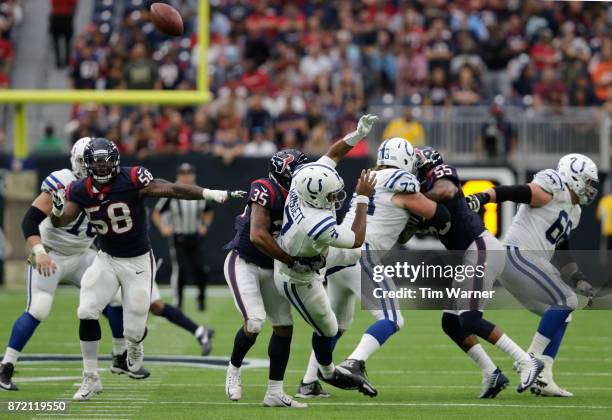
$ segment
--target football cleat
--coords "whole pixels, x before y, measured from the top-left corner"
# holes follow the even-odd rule
[[[87,373],[83,372],[83,381],[78,391],[74,394],[73,399],[79,401],[83,401],[91,399],[95,395],[99,393],[103,390],[102,384],[99,376],[95,373]]]
[[[212,339],[215,333],[214,329],[208,328],[201,326],[202,329],[199,335],[196,337],[201,347],[201,356],[208,356],[212,351]]]
[[[264,406],[269,407],[276,407],[299,408],[305,408],[309,405],[293,400],[291,397],[284,393],[276,394],[271,394],[266,392],[263,402]]]
[[[239,401],[241,398],[241,390],[242,392],[241,383],[241,377],[240,368],[236,368],[230,365],[228,367],[226,375],[225,392],[228,398],[232,401]]]
[[[508,378],[507,378],[499,368],[498,368],[490,374],[486,375],[483,379],[483,389],[481,393],[478,398],[486,399],[489,398],[493,399],[504,389],[508,386],[509,382]]]
[[[119,354],[113,354],[112,356],[111,373],[120,375],[123,374],[129,374],[129,370],[127,364],[127,349],[123,353]]]
[[[144,379],[150,376],[150,372],[141,365],[143,365],[144,353],[142,341],[141,343],[136,343],[128,342],[128,347],[127,352],[126,363],[128,370],[127,374],[130,378],[135,379]]]
[[[309,383],[305,383],[301,381],[298,387],[297,392],[295,396],[299,398],[327,398],[331,395],[323,389],[319,381],[315,379],[315,381]]]
[[[575,395],[569,391],[558,386],[554,381],[552,375],[552,371],[545,368],[542,372],[538,377],[533,385],[530,390],[532,394],[539,396],[569,397],[573,397]]]
[[[0,363],[0,389],[10,391],[15,391],[19,389],[13,381],[12,383],[12,378],[14,371],[14,366],[12,363],[8,363],[4,364]]]
[[[365,366],[365,362],[361,360],[351,359],[347,359],[339,365],[340,368],[344,368],[350,372],[353,375],[358,378],[360,384],[358,387],[359,392],[367,396],[373,397],[377,396],[377,391],[375,387],[369,382],[367,378]]]
[[[521,393],[533,385],[542,371],[544,367],[544,363],[540,359],[530,356],[530,358],[520,362],[518,367],[520,372],[520,383],[517,388],[517,392]]]

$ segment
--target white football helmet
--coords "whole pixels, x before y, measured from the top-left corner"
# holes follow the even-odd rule
[[[73,146],[71,150],[70,158],[72,171],[77,178],[79,179],[83,178],[87,176],[87,172],[84,163],[84,152],[85,148],[92,138],[90,137],[83,137],[76,141]]]
[[[572,191],[577,195],[580,205],[586,205],[591,203],[597,194],[598,191],[596,187],[599,180],[598,175],[598,170],[596,165],[591,159],[584,155],[574,153],[563,156],[559,161],[557,169],[563,180]]]
[[[344,189],[344,182],[335,169],[325,164],[315,162],[302,165],[294,175],[293,181],[298,197],[311,207],[322,209],[327,209],[340,208],[346,196]]]
[[[400,137],[395,137],[383,141],[378,150],[377,165],[385,165],[405,170],[410,173],[414,173],[415,165],[417,159],[415,151],[413,147],[409,141]]]

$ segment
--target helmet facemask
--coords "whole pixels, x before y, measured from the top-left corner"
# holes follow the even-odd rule
[[[87,172],[95,181],[101,184],[105,184],[111,181],[116,174],[118,166],[119,157],[110,153],[105,150],[95,150],[92,157],[85,161]]]

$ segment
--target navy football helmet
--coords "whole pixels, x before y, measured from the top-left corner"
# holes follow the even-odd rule
[[[443,164],[444,162],[440,154],[437,150],[432,147],[426,146],[428,147],[417,148],[416,153],[417,159],[415,164],[416,174],[418,179],[422,184],[426,179],[428,174],[433,168]]]
[[[93,178],[97,183],[103,185],[109,183],[117,176],[120,170],[120,159],[119,150],[113,142],[105,138],[99,137],[91,140],[87,145],[84,151],[83,157],[87,175]]]
[[[293,175],[298,167],[308,162],[308,158],[301,151],[294,149],[286,149],[276,152],[271,158],[269,164],[269,176],[277,182],[283,189],[288,190],[290,188]]]

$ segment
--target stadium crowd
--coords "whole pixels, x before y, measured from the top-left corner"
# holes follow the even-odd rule
[[[212,0],[208,64],[214,101],[199,108],[88,106],[74,108],[73,140],[85,134],[100,134],[119,141],[123,153],[149,154],[195,151],[218,154],[228,163],[239,155],[268,156],[278,147],[297,147],[315,155],[325,150],[329,142],[355,126],[359,114],[369,105],[389,102],[406,106],[449,106],[490,105],[495,95],[504,95],[507,104],[529,107],[593,106],[606,102],[612,79],[612,9],[606,3],[481,0],[343,1],[288,1]],[[116,25],[98,10],[85,32],[77,36],[69,69],[70,82],[75,89],[194,89],[197,64],[195,22],[197,9],[195,0],[170,0],[182,13],[187,26],[183,37],[169,38],[157,33],[150,22],[146,0],[127,0]],[[365,144],[353,154],[368,154]]]
[[[21,0],[0,0],[0,89],[5,89],[9,87],[10,83],[11,66],[14,54],[14,30],[21,20],[23,15],[22,11]]]

